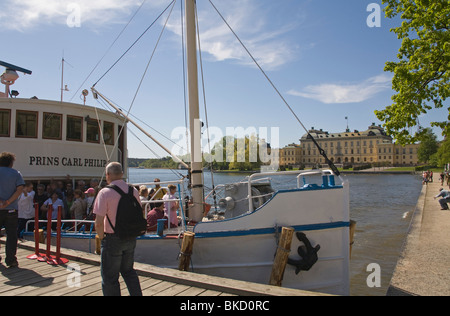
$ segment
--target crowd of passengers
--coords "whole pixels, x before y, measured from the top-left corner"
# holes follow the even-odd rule
[[[39,211],[39,220],[47,220],[48,210],[50,203],[53,207],[52,220],[57,219],[58,207],[62,206],[62,219],[89,220],[94,220],[93,208],[96,195],[106,184],[104,181],[101,185],[98,179],[91,179],[88,185],[84,180],[77,180],[75,188],[73,186],[73,182],[69,177],[64,181],[52,181],[48,184],[40,183],[36,185],[27,181],[18,202],[18,209],[19,219],[18,234],[21,238],[26,227],[26,223],[35,218],[35,205],[37,204]],[[147,232],[156,232],[158,219],[166,219],[165,229],[169,226],[169,217],[170,219],[170,228],[177,227],[180,222],[179,211],[180,207],[176,194],[177,188],[173,185],[169,185],[167,190],[159,185],[160,179],[154,179],[155,185],[152,189],[144,186],[138,188],[143,209],[143,214],[147,219]],[[28,231],[32,231],[34,226],[28,227]]]

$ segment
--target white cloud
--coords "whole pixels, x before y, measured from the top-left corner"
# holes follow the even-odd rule
[[[81,27],[97,27],[118,23],[125,23],[131,15],[141,4],[143,0],[28,0],[3,0],[2,8],[0,12],[0,30],[14,30],[24,32],[45,25],[58,25],[67,27],[71,14],[78,14],[74,10],[74,5],[78,8]],[[298,49],[289,43],[287,36],[301,21],[296,15],[296,20],[282,20],[274,21],[271,9],[258,0],[229,0],[222,2],[214,1],[227,21],[241,38],[245,44],[264,69],[273,70],[291,61],[296,57]],[[223,22],[207,1],[199,3],[199,20],[202,43],[202,50],[206,52],[205,56],[215,61],[222,61],[233,60],[239,64],[254,65],[248,55],[228,28]],[[177,5],[169,23],[169,29],[180,36],[179,6]],[[169,4],[170,0],[147,0],[143,8],[154,10],[160,10]],[[72,17],[71,23],[76,22]]]
[[[127,16],[143,2],[139,0],[72,0],[68,1],[54,0],[5,0],[0,13],[0,27],[4,29],[24,31],[43,25],[66,25],[68,17],[72,14],[79,14],[80,19],[82,24],[86,23],[98,26],[104,24],[122,22],[122,18]],[[154,4],[155,0],[151,0],[152,4]],[[158,4],[163,0],[157,0]]]
[[[392,75],[383,74],[372,77],[360,83],[335,84],[331,83],[327,83],[316,85],[311,85],[306,87],[301,91],[292,90],[288,92],[290,95],[303,97],[316,100],[326,104],[357,103],[362,102],[371,98],[380,92],[391,87]]]
[[[260,0],[228,0],[224,2],[215,1],[220,12],[263,68],[267,70],[273,70],[293,60],[297,55],[297,47],[289,43],[286,35],[298,25],[299,20],[292,22],[284,20],[278,23],[271,18],[270,10],[264,7]],[[249,65],[254,65],[247,53],[230,30],[206,0],[207,5],[200,7],[198,14],[202,51],[208,54],[205,56],[215,61],[234,61],[240,64]],[[180,36],[180,28],[179,21],[172,21],[168,29]]]

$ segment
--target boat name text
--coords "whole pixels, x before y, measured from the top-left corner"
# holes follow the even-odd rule
[[[79,158],[69,157],[57,157],[35,156],[29,156],[29,166],[54,166],[75,167],[102,168],[106,167],[108,161],[100,159]]]

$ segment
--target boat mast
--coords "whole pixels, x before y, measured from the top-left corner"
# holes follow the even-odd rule
[[[64,63],[65,61],[63,56],[62,59],[62,64],[61,81],[61,102],[63,102],[64,86]]]
[[[203,200],[204,194],[203,189],[203,170],[201,144],[201,125],[199,113],[198,71],[197,59],[196,4],[196,0],[185,0],[186,39],[187,61],[188,86],[189,104],[189,113],[191,157],[191,167],[190,171],[191,177],[191,187],[193,204],[189,211],[189,216],[193,222],[201,222],[203,217]]]

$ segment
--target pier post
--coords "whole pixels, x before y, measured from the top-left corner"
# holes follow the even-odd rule
[[[189,232],[184,232],[183,240],[181,249],[180,253],[179,266],[179,270],[182,271],[188,271],[189,269],[191,256],[192,254],[194,241],[195,237],[195,233]]]
[[[35,212],[34,231],[35,252],[35,254],[29,256],[26,258],[33,260],[42,257],[40,253],[40,249],[41,231],[43,236],[43,232],[44,231],[39,229],[39,207],[38,203],[34,203]]]
[[[354,236],[356,228],[357,221],[350,220],[350,226],[349,230],[350,234],[350,243],[349,252],[350,258],[351,260],[352,249],[354,242]]]
[[[269,285],[282,286],[282,283],[286,266],[288,261],[289,253],[290,255],[292,241],[295,230],[289,227],[283,227],[276,255],[272,269],[271,277],[270,278]]]
[[[45,237],[44,230],[42,229],[40,229],[38,230],[39,234],[39,243],[41,244],[45,244]]]

